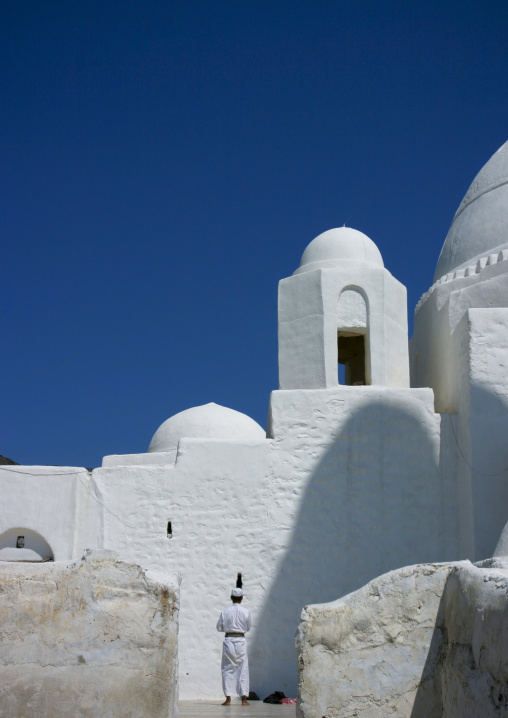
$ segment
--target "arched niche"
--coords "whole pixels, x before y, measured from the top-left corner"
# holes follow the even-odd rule
[[[341,292],[338,298],[337,313],[337,348],[339,371],[339,384],[352,385],[365,385],[370,383],[369,319],[368,304],[366,297],[358,287],[346,287]],[[343,377],[341,370],[343,366]]]
[[[50,545],[40,534],[33,530],[23,527],[13,527],[0,535],[0,561],[14,561],[35,562],[50,561],[54,560],[54,555]]]

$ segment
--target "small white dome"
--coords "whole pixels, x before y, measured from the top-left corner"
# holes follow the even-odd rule
[[[155,433],[149,446],[148,452],[175,451],[181,438],[194,438],[219,439],[235,441],[250,440],[258,440],[266,438],[266,432],[259,424],[245,414],[214,403],[210,403],[205,405],[194,407],[181,412],[171,417],[163,423]]]
[[[508,141],[489,160],[474,179],[456,213],[441,251],[433,281],[481,257],[508,247]]]
[[[303,253],[299,269],[293,273],[296,274],[314,269],[340,266],[345,262],[353,263],[357,266],[373,267],[372,266],[380,267],[384,266],[381,254],[373,241],[360,231],[347,227],[329,229],[312,240]]]

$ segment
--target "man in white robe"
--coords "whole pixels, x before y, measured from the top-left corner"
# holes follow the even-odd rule
[[[241,588],[234,588],[231,593],[232,605],[222,610],[217,625],[217,630],[225,633],[221,664],[223,689],[226,699],[223,705],[231,705],[231,695],[241,696],[242,705],[250,705],[247,701],[249,693],[249,675],[247,649],[245,634],[251,629],[251,622],[249,610],[240,605],[244,596]]]

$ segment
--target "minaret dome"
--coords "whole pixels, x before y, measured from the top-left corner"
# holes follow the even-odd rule
[[[356,267],[384,267],[383,260],[380,252],[375,243],[366,234],[346,226],[328,230],[319,235],[309,243],[304,252],[299,267],[293,274],[297,274],[319,268],[329,268],[341,266],[347,263]]]

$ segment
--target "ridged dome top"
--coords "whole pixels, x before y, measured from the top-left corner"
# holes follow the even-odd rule
[[[466,266],[470,262],[508,246],[508,141],[489,160],[474,179],[456,213],[440,254],[435,274],[434,281],[454,270]]]
[[[347,227],[329,229],[312,240],[303,253],[299,269],[293,273],[296,274],[315,269],[340,266],[345,263],[353,263],[357,267],[384,267],[381,254],[373,241],[360,231]]]
[[[266,437],[266,433],[258,423],[243,413],[212,403],[194,407],[181,412],[171,417],[160,426],[153,437],[147,452],[175,451],[181,438],[207,438],[237,441],[248,440],[259,440]]]

